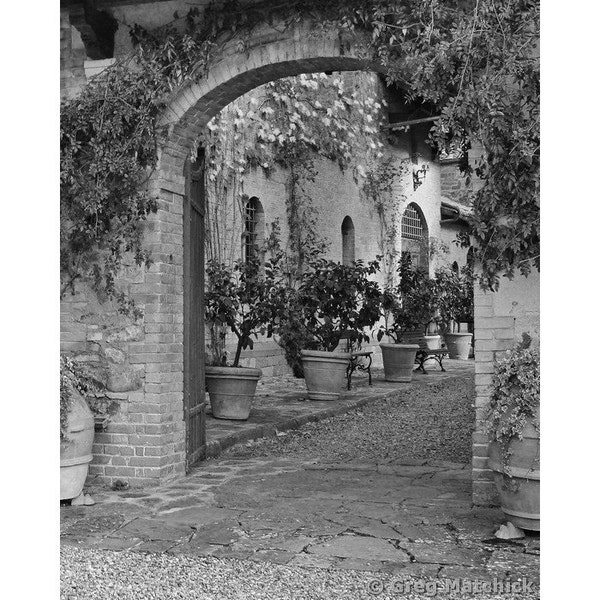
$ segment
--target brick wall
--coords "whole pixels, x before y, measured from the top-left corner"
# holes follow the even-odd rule
[[[466,185],[466,181],[463,175],[459,172],[458,166],[460,161],[447,159],[441,162],[441,195],[457,202],[466,203],[466,197],[471,187]]]
[[[539,274],[533,273],[527,278],[517,276],[513,281],[504,280],[497,293],[485,292],[476,284],[475,289],[475,322],[476,338],[475,343],[476,373],[475,378],[476,396],[475,400],[476,420],[473,436],[473,500],[475,504],[482,505],[497,504],[497,496],[491,470],[488,467],[488,437],[484,430],[484,422],[489,406],[490,386],[494,365],[494,361],[497,357],[520,341],[522,333],[528,333],[533,339],[534,344],[539,345]]]

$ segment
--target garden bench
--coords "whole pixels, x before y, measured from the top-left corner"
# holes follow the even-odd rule
[[[346,347],[345,351],[349,353],[349,364],[346,371],[347,381],[347,389],[351,390],[351,382],[352,374],[357,370],[368,373],[369,386],[373,385],[372,384],[371,368],[373,351],[364,351],[360,349],[360,345],[358,348],[354,349],[350,339],[344,334],[341,339],[346,339]],[[362,361],[366,358],[365,362]]]
[[[447,348],[433,349],[429,349],[423,337],[424,331],[414,330],[403,333],[403,341],[419,345],[415,358],[415,362],[418,366],[416,370],[421,370],[422,374],[427,374],[424,367],[424,363],[429,360],[434,360],[439,364],[441,371],[445,372],[445,368],[443,366],[443,360],[449,353]]]
[[[444,348],[438,349],[431,349],[421,346],[421,348],[416,352],[415,363],[419,365],[416,370],[421,370],[423,374],[427,374],[423,364],[428,360],[435,360],[439,364],[441,371],[445,372],[445,369],[443,365],[443,358],[449,354],[448,350]]]
[[[350,362],[347,368],[347,381],[348,379],[347,389],[351,390],[351,377],[355,370],[359,370],[368,373],[369,385],[372,386],[371,368],[373,351],[359,351],[350,351]],[[366,358],[368,362],[364,365],[361,361],[362,358]]]

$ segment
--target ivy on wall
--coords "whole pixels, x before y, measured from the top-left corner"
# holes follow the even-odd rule
[[[402,86],[410,98],[431,102],[441,115],[430,131],[431,142],[441,150],[453,145],[467,150],[480,144],[484,152],[474,171],[483,185],[474,193],[470,235],[475,244],[485,285],[496,288],[500,277],[539,268],[539,2],[535,0],[355,0],[292,0],[283,4],[267,0],[248,4],[234,0],[209,6],[201,16],[196,8],[154,33],[135,26],[131,33],[137,50],[88,84],[79,96],[61,105],[61,291],[65,294],[77,280],[91,277],[96,289],[120,300],[122,311],[136,310],[114,284],[125,255],[131,252],[137,264],[149,264],[150,256],[142,244],[140,225],[157,207],[144,186],[157,162],[160,133],[156,126],[171,93],[189,81],[199,80],[206,74],[215,48],[232,39],[243,52],[255,27],[269,23],[286,28],[303,19],[313,19],[317,33],[321,29],[369,32],[371,49],[386,68],[388,82]],[[281,143],[281,154],[297,151],[291,143]]]

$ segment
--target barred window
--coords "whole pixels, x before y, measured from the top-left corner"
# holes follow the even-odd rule
[[[401,230],[402,228],[402,237],[405,239],[422,240],[424,236],[424,228],[419,213],[414,204],[409,204],[406,209],[403,216]]]
[[[244,218],[244,232],[242,237],[244,260],[248,261],[257,256],[261,245],[264,241],[264,211],[261,203],[256,197],[252,197],[245,205]]]
[[[406,251],[410,253],[413,265],[424,269],[428,269],[429,261],[429,240],[427,224],[420,208],[415,203],[410,203],[406,208],[403,215],[401,225],[402,251]]]

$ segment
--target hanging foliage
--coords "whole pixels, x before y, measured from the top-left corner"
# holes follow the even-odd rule
[[[79,96],[61,106],[61,269],[63,294],[79,279],[91,277],[96,288],[120,299],[123,311],[134,309],[114,284],[125,254],[131,253],[138,264],[148,265],[151,258],[142,244],[140,225],[157,207],[144,185],[156,164],[159,133],[157,123],[170,94],[189,81],[202,79],[210,65],[212,50],[229,41],[237,41],[238,51],[244,51],[255,27],[273,22],[284,29],[304,19],[312,20],[316,36],[321,29],[368,32],[371,50],[386,69],[388,83],[402,86],[410,99],[427,101],[439,111],[440,119],[433,125],[429,138],[440,150],[456,145],[465,151],[481,146],[483,153],[474,170],[482,185],[474,192],[470,234],[480,260],[485,285],[497,288],[500,276],[539,269],[539,2],[535,0],[336,0],[293,0],[283,4],[267,0],[248,3],[232,1],[219,6],[210,4],[201,16],[197,8],[154,33],[135,26],[132,30],[136,51],[87,85]],[[291,135],[273,142],[282,158],[311,143]],[[259,151],[253,160],[263,159]]]

